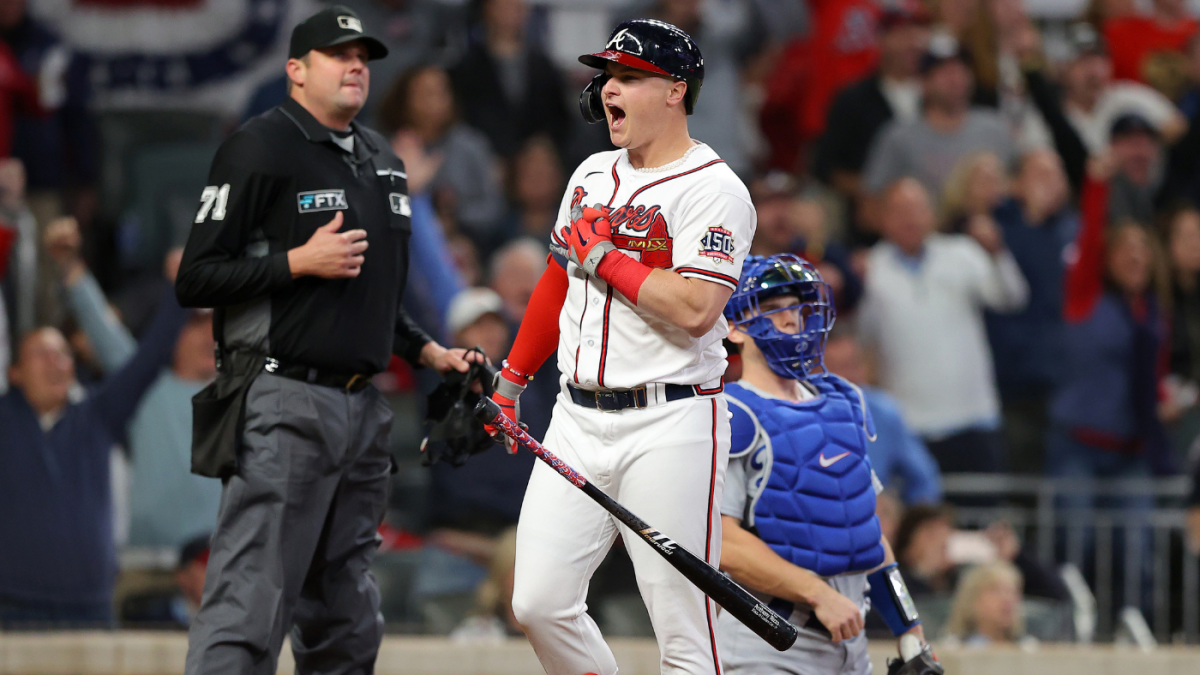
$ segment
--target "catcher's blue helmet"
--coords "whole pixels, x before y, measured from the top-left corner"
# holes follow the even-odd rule
[[[751,336],[772,371],[781,377],[803,380],[824,374],[814,372],[823,368],[823,356],[828,335],[833,326],[836,315],[831,287],[810,263],[790,253],[767,256],[747,256],[738,285],[724,309],[726,319]],[[799,331],[793,334],[779,331],[770,315],[784,311],[797,311],[799,315]],[[761,301],[778,296],[794,296],[798,303],[763,311],[760,307]]]

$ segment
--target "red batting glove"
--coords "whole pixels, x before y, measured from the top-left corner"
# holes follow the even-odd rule
[[[611,240],[611,224],[607,218],[604,207],[599,208],[583,207],[578,214],[571,213],[578,216],[572,223],[567,239],[570,260],[583,269],[591,276],[596,277],[596,268],[606,254],[617,249]]]
[[[494,383],[494,391],[491,398],[501,409],[504,414],[515,423],[519,423],[519,397],[533,376],[526,375],[515,370],[506,361],[503,368],[496,375]],[[515,454],[517,450],[515,442],[504,434],[494,425],[485,425],[485,429],[497,443],[503,443],[510,454]]]

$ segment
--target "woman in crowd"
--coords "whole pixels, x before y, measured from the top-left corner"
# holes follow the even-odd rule
[[[1192,442],[1200,432],[1200,411],[1196,406],[1200,390],[1200,212],[1192,205],[1183,205],[1168,212],[1163,219],[1163,238],[1169,253],[1172,310],[1171,321],[1169,372],[1166,379],[1165,398],[1161,406],[1162,418],[1171,424],[1172,445],[1177,453],[1186,453]]]
[[[990,152],[977,152],[967,156],[958,162],[948,178],[943,192],[939,223],[939,229],[944,232],[967,233],[978,218],[992,219],[993,211],[1008,197],[1009,189],[1006,168],[997,156]]]
[[[1024,635],[1024,622],[1021,609],[1023,598],[1022,592],[1023,580],[1021,572],[1011,563],[1001,560],[974,567],[964,575],[955,594],[944,636],[967,646],[986,646],[1018,643]]]
[[[406,165],[411,193],[426,192],[431,195],[445,231],[449,235],[461,230],[484,250],[492,250],[505,205],[498,162],[483,134],[460,121],[449,77],[443,69],[434,65],[423,65],[408,71],[399,77],[382,102],[379,114],[383,133],[391,138],[394,149]]]

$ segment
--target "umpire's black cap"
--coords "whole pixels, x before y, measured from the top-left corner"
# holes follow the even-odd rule
[[[297,25],[292,31],[288,58],[301,58],[311,50],[333,46],[353,41],[360,41],[366,46],[369,60],[382,59],[388,55],[388,48],[377,39],[364,33],[362,23],[357,14],[351,9],[343,5],[333,5],[318,12]]]

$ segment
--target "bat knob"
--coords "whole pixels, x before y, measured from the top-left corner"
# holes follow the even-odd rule
[[[501,414],[501,410],[500,406],[489,398],[485,397],[481,397],[479,401],[475,406],[473,412],[477,419],[486,424],[491,424],[495,421],[497,416]]]

